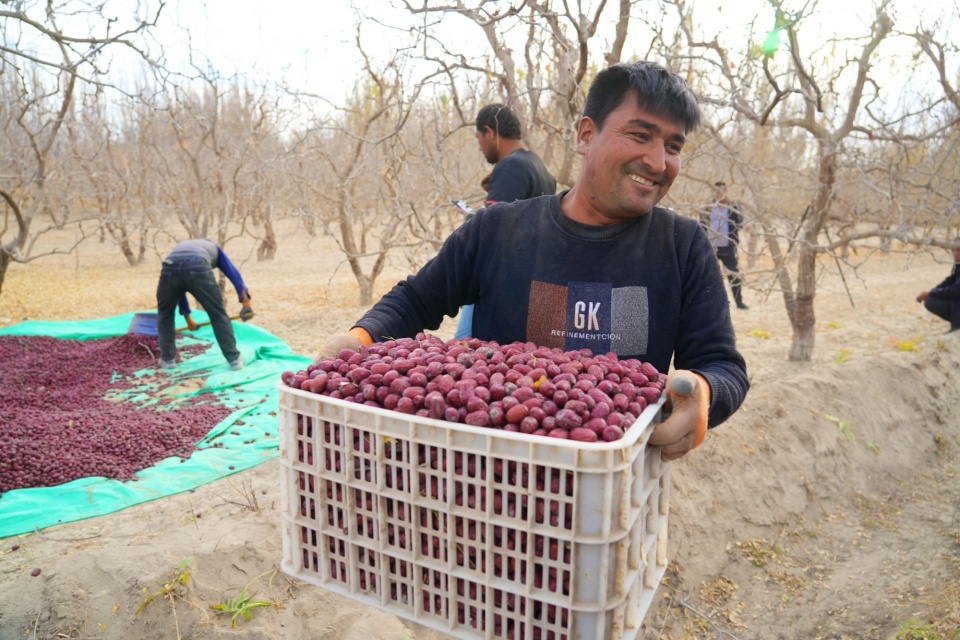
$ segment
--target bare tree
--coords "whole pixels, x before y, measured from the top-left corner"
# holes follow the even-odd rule
[[[691,13],[682,0],[667,2],[676,9],[685,46],[681,49],[664,47],[664,52],[678,68],[693,64],[704,102],[720,111],[729,110],[758,129],[774,132],[801,131],[809,144],[804,156],[784,181],[763,170],[763,165],[748,162],[743,181],[761,191],[760,181],[769,180],[769,187],[792,187],[793,212],[781,202],[767,204],[780,214],[781,225],[770,216],[756,218],[775,263],[775,274],[793,330],[789,360],[810,361],[815,343],[814,299],[816,295],[818,256],[835,258],[852,241],[888,236],[919,244],[936,245],[934,238],[910,236],[914,221],[884,219],[896,199],[904,204],[913,194],[874,189],[873,198],[856,201],[876,208],[857,208],[852,197],[846,200],[852,210],[837,210],[844,190],[853,197],[852,185],[862,182],[868,166],[877,167],[876,160],[897,146],[903,149],[933,144],[951,123],[925,117],[931,105],[920,108],[925,98],[924,88],[909,87],[911,100],[892,101],[875,71],[885,43],[896,35],[890,11],[891,0],[879,1],[871,23],[860,37],[844,39],[816,34],[821,43],[810,51],[802,43],[815,40],[806,25],[817,9],[813,2],[794,12],[788,11],[781,0],[768,0],[777,17],[777,32],[785,35],[785,52],[748,46],[747,50],[733,50],[722,45],[718,36],[703,37],[693,33]],[[788,258],[795,253],[795,278],[789,273]],[[863,229],[862,222],[872,219],[879,224]],[[843,235],[837,235],[835,221],[843,228]]]
[[[575,178],[576,153],[572,142],[575,123],[581,111],[587,81],[601,55],[598,34],[606,16],[607,1],[573,3],[555,0],[524,0],[494,4],[479,0],[471,4],[461,0],[434,2],[423,0],[417,6],[410,0],[402,0],[409,13],[424,19],[418,27],[421,56],[449,76],[454,105],[459,108],[463,123],[472,123],[475,113],[461,108],[470,97],[458,95],[456,80],[468,75],[477,75],[490,78],[497,84],[492,88],[498,102],[505,102],[543,137],[543,158],[553,168],[559,184],[571,185]],[[460,51],[453,42],[440,40],[432,28],[446,16],[468,20],[481,30],[490,50],[482,55]],[[631,8],[638,3],[634,0],[619,0],[613,30],[613,37],[601,57],[609,64],[619,62],[627,39]]]
[[[119,49],[153,65],[144,38],[156,22],[165,5],[164,0],[142,4],[122,18],[106,15],[103,3],[78,1],[60,5],[25,1],[5,2],[0,9],[0,82],[4,99],[2,110],[4,147],[23,160],[18,163],[7,163],[0,175],[0,194],[6,204],[3,233],[12,235],[6,240],[0,235],[0,292],[10,263],[30,260],[26,253],[36,216],[48,217],[55,225],[65,223],[51,199],[49,184],[53,172],[51,165],[61,134],[79,86],[109,87],[109,54]]]
[[[140,180],[144,174],[138,171],[126,154],[125,144],[121,133],[108,116],[102,92],[94,92],[84,97],[84,105],[78,116],[67,120],[66,129],[70,146],[72,162],[80,167],[85,178],[84,184],[74,186],[72,200],[82,209],[90,208],[99,225],[101,242],[109,238],[120,250],[131,267],[142,263],[146,254],[149,224],[147,213],[139,195],[142,191]]]
[[[358,36],[358,48],[364,56],[365,77],[346,107],[332,106],[336,113],[318,122],[312,131],[302,137],[307,163],[322,162],[326,171],[311,171],[315,175],[328,174],[332,181],[310,185],[316,197],[328,205],[320,221],[336,240],[360,288],[359,305],[370,305],[373,299],[373,286],[384,268],[388,253],[393,249],[418,242],[407,237],[410,213],[407,198],[398,190],[411,158],[402,135],[423,87],[422,81],[408,87],[403,78],[403,59],[399,56],[388,62],[380,69],[365,55]],[[299,94],[299,99],[326,102],[317,96]]]
[[[223,246],[237,234],[251,235],[260,240],[258,258],[269,259],[276,250],[277,242],[270,217],[276,176],[282,172],[281,159],[287,153],[274,126],[276,98],[270,99],[264,89],[253,89],[234,80],[224,81],[211,72],[202,74],[198,84],[183,83],[175,87],[145,115],[150,134],[146,139],[131,140],[131,144],[145,144],[151,152],[138,156],[153,168],[149,176],[165,215],[173,215],[188,237],[210,237]]]

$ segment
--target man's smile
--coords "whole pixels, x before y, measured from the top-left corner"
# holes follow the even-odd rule
[[[647,186],[654,186],[658,183],[642,177],[635,174],[627,174],[630,179],[642,185]]]

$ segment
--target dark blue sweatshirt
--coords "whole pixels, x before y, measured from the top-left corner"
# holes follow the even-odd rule
[[[487,207],[457,229],[444,244],[437,255],[416,274],[397,284],[357,324],[378,340],[411,336],[425,329],[437,329],[445,316],[455,316],[462,305],[475,304],[473,337],[505,344],[520,341],[567,350],[588,348],[595,353],[616,352],[620,358],[639,358],[667,372],[672,358],[675,368],[692,370],[705,376],[711,387],[710,427],[721,423],[739,408],[749,387],[744,359],[736,348],[727,295],[713,249],[697,222],[660,207],[646,215],[614,225],[586,225],[569,219],[560,209],[561,194]]]
[[[929,292],[929,297],[951,300],[960,300],[960,263],[955,263],[949,276]]]

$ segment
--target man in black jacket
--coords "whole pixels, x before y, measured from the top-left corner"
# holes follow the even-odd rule
[[[742,225],[742,217],[739,203],[729,202],[726,182],[718,181],[714,185],[716,189],[713,201],[707,211],[701,215],[701,224],[707,232],[719,260],[729,272],[727,276],[737,309],[749,309],[742,299],[742,285],[738,265],[739,231]]]
[[[960,329],[960,246],[952,249],[952,253],[955,261],[950,275],[934,288],[928,291],[921,292],[916,298],[917,302],[923,303],[926,309],[943,319],[950,322],[950,332]],[[960,243],[960,237],[955,241]]]
[[[476,122],[476,136],[481,151],[487,161],[494,166],[492,173],[484,178],[487,194],[485,205],[527,199],[544,195],[553,195],[556,191],[556,181],[537,154],[527,149],[522,140],[521,124],[517,117],[507,106],[500,104],[488,104],[478,111]]]
[[[454,316],[461,305],[475,304],[475,338],[507,344],[517,341],[566,350],[583,349],[647,361],[663,372],[675,367],[665,391],[672,405],[671,416],[658,426],[648,441],[668,460],[679,458],[701,443],[709,428],[722,423],[740,407],[749,387],[745,361],[738,351],[720,269],[706,235],[695,221],[658,206],[680,172],[681,154],[688,134],[696,129],[702,117],[696,97],[684,79],[657,64],[645,61],[611,66],[595,76],[577,129],[576,150],[583,158],[579,177],[573,188],[560,194],[487,206],[450,235],[437,255],[414,275],[399,283],[345,333],[330,337],[320,352],[326,357],[392,337],[411,337],[425,329],[436,329],[445,316]]]
[[[487,161],[495,166],[491,173],[484,177],[481,185],[487,192],[485,207],[501,202],[513,202],[556,193],[556,181],[538,155],[526,148],[522,140],[522,130],[520,120],[506,105],[494,103],[485,106],[479,110],[476,120],[476,136],[481,151]],[[460,339],[470,337],[473,332],[473,305],[466,305],[461,310],[455,335]]]

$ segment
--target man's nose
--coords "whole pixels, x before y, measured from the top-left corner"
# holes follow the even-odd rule
[[[649,146],[643,159],[644,162],[651,171],[657,173],[664,173],[666,169],[666,151],[662,146],[654,144]]]

